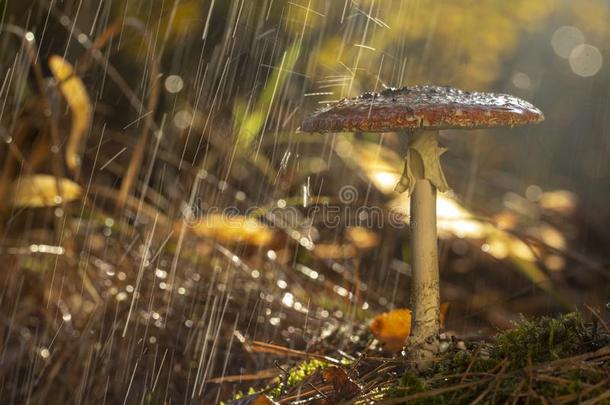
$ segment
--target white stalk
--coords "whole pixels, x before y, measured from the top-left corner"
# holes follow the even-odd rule
[[[412,272],[411,292],[412,325],[409,351],[413,360],[424,361],[429,360],[438,350],[440,319],[439,273],[436,210],[436,198],[437,188],[445,191],[448,187],[440,163],[439,156],[445,151],[438,147],[437,130],[423,130],[411,135],[404,173],[397,191],[411,191],[410,212]]]

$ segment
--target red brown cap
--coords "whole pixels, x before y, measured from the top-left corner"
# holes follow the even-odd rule
[[[378,93],[367,92],[355,98],[341,100],[337,103],[317,111],[304,121],[301,129],[306,132],[386,132],[404,129],[426,128],[435,129],[464,128],[481,128],[507,126],[511,127],[528,123],[537,123],[544,120],[543,113],[533,105],[519,98],[504,94],[468,92],[446,86],[423,85],[396,89],[390,88]]]

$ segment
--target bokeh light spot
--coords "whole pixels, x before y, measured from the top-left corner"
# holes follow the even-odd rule
[[[557,55],[563,58],[569,58],[572,51],[578,46],[584,44],[585,38],[583,33],[577,28],[573,26],[562,26],[553,33],[551,41],[552,48]]]
[[[598,48],[592,45],[583,44],[574,48],[570,54],[569,59],[569,63],[571,68],[574,73],[582,77],[586,77],[595,76],[601,68],[603,61],[602,55]]]
[[[513,76],[512,81],[513,85],[517,88],[526,90],[530,88],[532,83],[530,77],[526,73],[520,72],[516,72]]]
[[[168,92],[173,94],[181,91],[184,85],[183,81],[181,77],[176,75],[169,75],[165,80],[165,88]]]

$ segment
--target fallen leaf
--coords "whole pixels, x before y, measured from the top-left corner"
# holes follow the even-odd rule
[[[336,394],[334,399],[349,399],[360,393],[361,387],[350,378],[343,368],[335,366],[330,366],[323,370],[323,377],[326,382],[331,384]]]
[[[74,171],[80,166],[80,150],[83,138],[90,124],[92,113],[91,103],[86,89],[80,78],[76,76],[72,65],[61,57],[57,55],[52,55],[49,59],[49,67],[55,79],[59,84],[59,88],[67,103],[71,111],[72,125],[66,148],[65,154],[66,164],[70,170]]]
[[[232,403],[235,405],[276,405],[277,403],[272,400],[267,396],[263,394],[253,394],[255,395],[250,395],[242,398]]]
[[[269,244],[273,241],[274,233],[270,228],[253,218],[239,215],[231,216],[219,214],[211,214],[190,225],[195,234],[200,236],[212,238],[224,243],[243,243],[256,246],[264,246]]]
[[[32,175],[18,178],[11,186],[9,205],[12,207],[47,207],[60,205],[63,202],[69,202],[78,199],[82,192],[81,186],[68,179],[62,178],[58,180],[55,176],[49,175]]]
[[[373,318],[369,326],[370,330],[381,343],[384,344],[385,349],[391,352],[397,352],[401,350],[404,345],[406,340],[410,333],[411,325],[411,311],[407,309],[396,309],[389,312],[380,314]]]

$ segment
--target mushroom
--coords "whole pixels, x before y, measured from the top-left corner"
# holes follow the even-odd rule
[[[449,189],[438,157],[446,150],[438,145],[438,132],[442,129],[470,129],[520,125],[541,122],[544,118],[541,111],[526,101],[506,94],[468,92],[446,86],[424,85],[397,89],[389,88],[380,93],[368,92],[354,98],[346,99],[315,112],[304,121],[301,129],[305,132],[381,132],[400,131],[409,134],[408,148],[403,175],[394,189],[398,192],[408,192],[410,196],[410,214],[412,269],[411,292],[412,324],[409,351],[411,359],[427,362],[439,351],[439,311],[440,307],[436,212],[436,190],[443,192]]]

